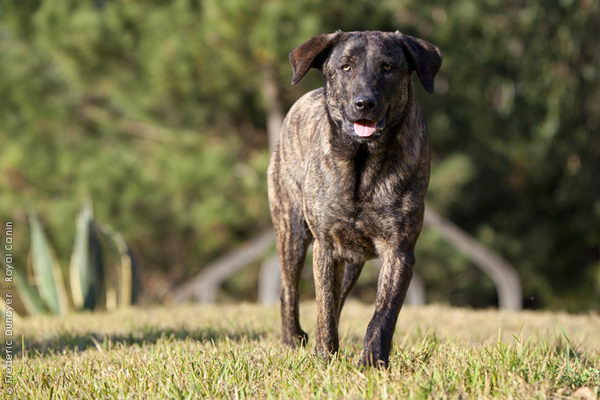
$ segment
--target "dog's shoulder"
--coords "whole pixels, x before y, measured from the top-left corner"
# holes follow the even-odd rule
[[[320,88],[308,92],[298,99],[290,109],[284,121],[280,137],[280,146],[289,148],[290,152],[297,153],[298,158],[304,158],[309,147],[312,142],[318,141],[329,128],[325,100],[324,89]]]
[[[299,125],[301,124],[305,126],[310,124],[310,120],[314,120],[315,117],[326,114],[324,88],[320,87],[305,94],[297,100],[291,108],[288,114],[288,117],[290,125]]]

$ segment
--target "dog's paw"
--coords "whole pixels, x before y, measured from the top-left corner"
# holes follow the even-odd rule
[[[283,344],[291,348],[296,348],[300,346],[304,347],[307,343],[309,337],[307,333],[302,330],[301,331],[288,334],[284,334],[282,340]]]
[[[384,369],[388,367],[388,358],[383,356],[380,351],[366,349],[363,350],[359,364],[362,367],[372,367]]]
[[[337,338],[331,338],[324,339],[317,336],[314,351],[315,355],[320,358],[327,362],[331,361],[333,357],[337,355],[339,348],[339,343]]]

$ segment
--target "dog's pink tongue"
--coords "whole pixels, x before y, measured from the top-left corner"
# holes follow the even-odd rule
[[[365,124],[358,122],[354,122],[353,126],[356,134],[361,137],[368,137],[375,133],[376,129],[376,123]]]

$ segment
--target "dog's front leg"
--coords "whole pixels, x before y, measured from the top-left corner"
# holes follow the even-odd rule
[[[332,248],[316,240],[313,246],[313,270],[316,292],[317,314],[316,353],[326,358],[337,351],[339,346],[338,329],[338,312],[341,299],[341,291],[343,279],[343,263],[334,258]]]
[[[403,303],[412,277],[412,273],[415,260],[412,247],[408,249],[390,249],[382,254],[383,264],[380,272],[374,314],[368,326],[361,360],[361,364],[382,367],[387,367],[391,348],[392,339],[398,315]]]

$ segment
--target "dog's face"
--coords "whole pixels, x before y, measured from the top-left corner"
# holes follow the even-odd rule
[[[338,32],[314,37],[290,53],[290,62],[294,72],[292,83],[297,83],[311,67],[320,69],[325,77],[326,98],[329,115],[340,131],[359,142],[372,142],[384,136],[386,132],[401,122],[411,89],[411,72],[416,71],[425,89],[430,92],[433,90],[433,79],[441,65],[441,55],[437,47],[423,40],[404,35],[398,32]]]

